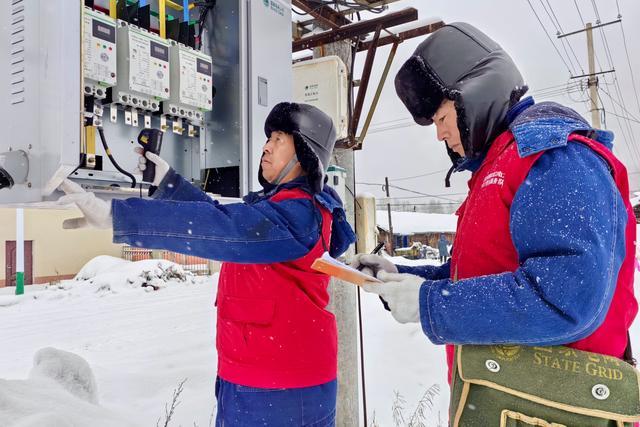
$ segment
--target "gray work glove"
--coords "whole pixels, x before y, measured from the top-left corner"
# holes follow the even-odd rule
[[[146,165],[147,161],[150,161],[156,165],[154,179],[152,184],[157,187],[158,187],[168,172],[170,168],[170,166],[167,162],[157,155],[151,152],[147,152],[143,156],[144,150],[142,147],[135,147],[134,150],[139,156],[138,163],[135,173],[141,173],[146,169]]]
[[[419,298],[420,288],[425,281],[424,278],[410,274],[389,273],[385,271],[380,271],[376,277],[385,283],[376,283],[366,284],[362,286],[364,291],[377,294],[387,302],[392,316],[400,323],[420,323]]]
[[[350,266],[361,271],[366,274],[375,277],[379,271],[385,271],[389,273],[398,273],[397,267],[389,260],[379,255],[371,254],[357,254],[350,260]]]
[[[112,224],[111,203],[97,198],[94,193],[85,191],[81,186],[67,179],[57,188],[67,194],[58,199],[57,203],[63,205],[74,203],[83,213],[83,217],[68,219],[64,220],[63,225],[63,229],[76,229],[92,227],[102,229],[112,228]]]

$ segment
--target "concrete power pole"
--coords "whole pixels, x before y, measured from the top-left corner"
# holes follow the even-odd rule
[[[588,84],[590,98],[592,127],[598,129],[601,127],[600,118],[600,112],[598,104],[598,78],[596,77],[594,53],[593,36],[592,24],[587,22],[586,27],[587,40],[588,58],[589,69]]]
[[[344,427],[359,426],[358,346],[357,289],[353,284],[332,278],[329,289],[331,297],[329,310],[335,314],[337,320],[339,341],[338,354],[338,370],[337,426]],[[335,148],[333,155],[333,163],[345,169],[346,173],[345,185],[347,190],[344,202],[347,219],[355,231],[354,189],[355,184],[354,161],[355,157],[352,149]],[[352,63],[351,45],[350,41],[341,41],[319,47],[314,49],[314,58],[331,55],[339,56],[347,67],[347,73],[351,71]],[[355,252],[352,246],[345,255],[347,259],[351,258]]]
[[[570,79],[575,79],[587,77],[587,83],[589,91],[590,101],[590,107],[592,127],[599,129],[601,127],[600,114],[600,109],[598,103],[598,75],[615,72],[615,69],[603,70],[596,72],[595,67],[595,56],[593,40],[593,29],[600,28],[621,22],[620,16],[618,20],[602,23],[598,23],[594,26],[590,23],[586,23],[585,28],[567,33],[558,35],[558,39],[586,32],[587,40],[588,59],[589,73],[576,76],[571,76]]]

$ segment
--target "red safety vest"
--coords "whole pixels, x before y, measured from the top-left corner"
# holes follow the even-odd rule
[[[217,329],[218,375],[225,380],[237,384],[261,388],[294,388],[318,385],[334,380],[337,375],[337,327],[334,315],[325,309],[329,301],[328,287],[329,277],[310,268],[313,261],[321,256],[325,250],[322,238],[315,245],[306,256],[293,261],[268,264],[248,264],[224,263],[220,273],[217,298]],[[310,195],[299,189],[285,189],[270,198],[273,203],[288,199],[311,199]],[[332,215],[328,210],[319,206],[322,216],[322,234],[325,242],[330,242]]]
[[[507,131],[496,138],[482,164],[469,181],[470,193],[457,212],[458,217],[457,230],[451,263],[451,277],[454,281],[473,277],[514,271],[519,267],[518,256],[510,235],[510,207],[516,193],[526,178],[532,166],[543,152],[522,158],[518,154],[517,145],[511,132]],[[636,233],[636,221],[629,199],[628,175],[625,166],[603,144],[573,133],[569,138],[570,143],[582,143],[594,151],[608,163],[617,187],[622,195],[628,215],[625,238],[626,255],[620,269],[612,302],[604,321],[591,335],[581,340],[566,345],[573,348],[622,358],[628,341],[627,332],[638,310],[638,306],[633,293],[633,275]],[[447,345],[447,361],[450,375],[453,359],[453,346]]]

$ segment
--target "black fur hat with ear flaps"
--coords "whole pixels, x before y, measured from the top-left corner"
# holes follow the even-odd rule
[[[478,158],[487,150],[494,139],[507,128],[506,118],[509,107],[520,99],[526,91],[521,74],[511,58],[498,44],[476,28],[466,23],[451,23],[437,30],[419,45],[413,54],[402,66],[395,78],[395,86],[397,94],[418,124],[425,126],[433,124],[432,117],[445,99],[454,100],[458,125],[466,158]],[[460,156],[448,149],[448,153],[455,165]]]
[[[315,193],[320,193],[324,187],[326,172],[336,140],[336,130],[331,118],[319,109],[311,105],[291,102],[283,102],[276,105],[269,114],[265,122],[264,128],[266,136],[270,138],[272,131],[280,131],[293,135],[295,151],[302,168],[307,174],[307,180],[311,189]],[[259,172],[259,182],[264,186],[270,184],[264,179],[261,166]]]

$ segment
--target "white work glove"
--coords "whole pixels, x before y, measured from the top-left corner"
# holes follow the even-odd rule
[[[397,267],[389,260],[379,255],[362,253],[364,254],[358,254],[353,257],[350,262],[350,266],[361,271],[366,274],[375,277],[381,271],[385,271],[389,273],[398,273]]]
[[[170,166],[167,162],[157,155],[151,152],[147,152],[143,156],[144,150],[142,147],[135,147],[134,150],[139,156],[138,162],[138,166],[134,172],[141,174],[146,168],[147,159],[156,165],[154,179],[152,184],[157,187],[158,187],[168,172],[170,168]]]
[[[392,315],[399,323],[420,323],[419,300],[420,287],[425,282],[424,278],[410,274],[389,273],[385,271],[380,271],[376,277],[384,282],[382,283],[376,283],[366,284],[361,287],[368,292],[377,294],[387,302]]]
[[[111,203],[97,198],[94,193],[85,191],[81,186],[67,179],[57,188],[67,194],[58,199],[57,203],[63,205],[74,203],[82,212],[84,217],[63,220],[63,229],[77,229],[90,227],[104,229],[112,228],[112,224]]]

